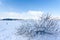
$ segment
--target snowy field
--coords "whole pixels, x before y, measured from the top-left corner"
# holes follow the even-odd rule
[[[28,38],[26,37],[16,35],[16,31],[18,31],[16,29],[21,25],[24,23],[28,22],[27,21],[21,20],[19,21],[0,21],[0,40],[28,40]],[[36,36],[34,39],[31,40],[60,40],[60,34],[56,35],[49,35],[45,34],[47,35],[40,35],[39,37],[39,34],[37,38]],[[59,24],[60,26],[60,22],[59,20]],[[29,23],[30,23],[30,21],[28,21]],[[32,23],[33,25],[33,22],[31,22]]]

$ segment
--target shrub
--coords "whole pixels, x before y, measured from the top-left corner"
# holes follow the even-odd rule
[[[57,21],[53,19],[50,18],[52,17],[48,15],[44,15],[46,16],[42,16],[39,20],[37,20],[32,23],[27,23],[27,22],[22,24],[17,30],[17,34],[19,35],[23,35],[30,38],[31,37],[32,38],[38,35],[46,35],[44,34],[52,35],[57,34],[58,31],[59,33],[58,29],[57,25],[58,27],[57,22]]]

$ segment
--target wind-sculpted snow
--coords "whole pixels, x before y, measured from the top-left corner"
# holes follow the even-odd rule
[[[33,24],[35,24],[36,19],[35,21],[32,21],[32,20],[18,20],[18,21],[0,21],[0,40],[29,40],[29,37],[27,37],[23,35],[19,35],[15,33],[16,33],[18,28],[21,27],[23,29],[23,26],[26,27],[26,25],[31,26],[30,30],[35,28],[33,27],[34,25]],[[60,34],[57,34],[57,35],[49,35],[50,34],[45,32],[46,34],[39,35],[39,34],[32,38],[30,38],[31,40],[60,40]],[[31,35],[34,35],[35,34],[35,30],[32,33]],[[30,28],[28,27],[28,29],[25,30],[28,30]],[[59,25],[60,25],[60,21],[59,21]],[[22,25],[24,25],[22,26]],[[27,34],[29,36],[29,35]],[[30,25],[29,24],[30,24]],[[22,27],[21,26],[22,26]],[[60,30],[60,29],[59,29]],[[43,32],[42,32],[43,33]]]

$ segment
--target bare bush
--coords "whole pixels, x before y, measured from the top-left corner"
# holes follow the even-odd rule
[[[38,20],[37,24],[36,24],[37,26],[35,26],[36,27],[36,31],[37,33],[40,32],[40,34],[56,34],[58,32],[58,24],[57,21],[55,19],[51,19],[51,16],[47,15],[41,17],[41,20]],[[37,31],[38,31],[38,32]]]
[[[57,28],[58,24],[57,26],[57,21],[53,19],[51,19],[51,16],[47,15],[43,16],[39,19],[41,20],[37,20],[32,23],[27,23],[27,22],[21,25],[17,30],[17,34],[19,35],[23,35],[27,37],[32,37],[32,38],[38,35],[42,35],[47,34],[52,35],[57,34],[58,30],[58,26]]]

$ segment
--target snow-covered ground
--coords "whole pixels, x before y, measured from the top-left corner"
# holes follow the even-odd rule
[[[26,21],[22,20],[18,21],[0,21],[0,40],[28,40],[28,38],[26,37],[16,35],[16,31],[18,31],[16,29],[25,22],[26,24]],[[60,40],[60,34],[58,35],[49,35],[45,34],[47,35],[40,35],[39,37],[39,35],[34,38],[34,40]],[[60,21],[59,24],[60,26]],[[29,20],[29,22],[30,22],[30,21]],[[32,23],[33,23],[33,22],[32,21]],[[32,40],[33,40],[33,39],[32,38]]]
[[[20,25],[21,21],[0,21],[0,40],[16,40],[15,31],[16,31],[16,27],[19,27],[17,26],[21,25],[21,23]]]

